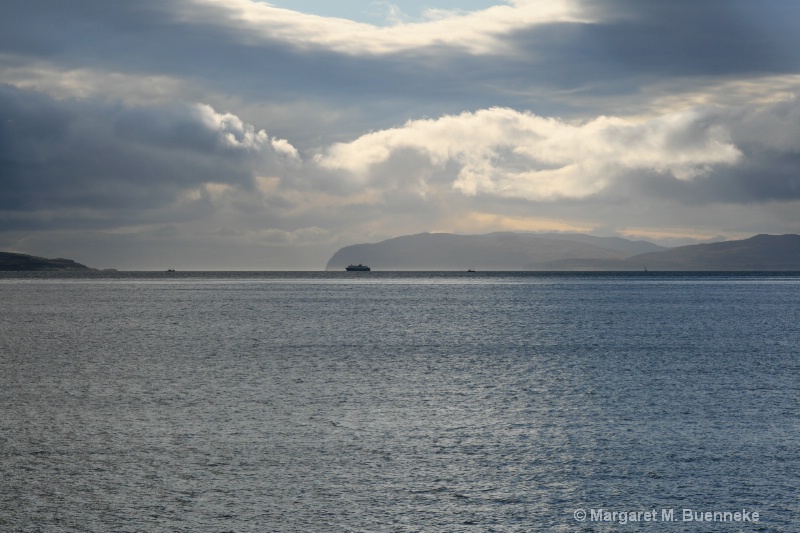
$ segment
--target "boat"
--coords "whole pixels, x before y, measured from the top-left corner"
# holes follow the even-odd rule
[[[360,263],[357,265],[352,265],[352,264],[346,267],[346,271],[359,271],[368,272],[371,270],[369,266],[363,265]]]
[[[466,271],[469,273],[475,273],[475,270],[471,268]]]

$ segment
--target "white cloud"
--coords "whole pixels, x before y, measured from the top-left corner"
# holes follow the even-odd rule
[[[270,142],[274,151],[290,161],[300,162],[300,157],[298,151],[287,140],[272,138]]]
[[[428,175],[453,163],[460,169],[451,187],[467,195],[486,194],[535,200],[554,200],[560,198],[583,198],[600,192],[618,178],[631,172],[651,172],[670,175],[678,180],[691,180],[708,172],[716,165],[733,165],[742,156],[731,140],[725,124],[715,118],[715,109],[696,108],[643,121],[602,116],[586,122],[572,123],[505,108],[492,108],[475,112],[432,119],[410,121],[402,127],[367,134],[349,143],[338,143],[316,157],[317,164],[327,169],[344,171],[360,182],[378,184],[393,160],[414,157],[425,162],[428,168],[420,168],[416,175]]]
[[[780,102],[793,101],[800,90],[800,75],[788,74],[739,79],[728,79],[718,80],[712,77],[698,77],[658,82],[645,88],[643,93],[649,97],[645,103],[650,109],[662,113],[672,110],[674,111],[704,105],[715,105],[728,107],[761,106],[767,107]]]
[[[465,14],[454,12],[445,17],[443,13],[433,20],[413,23],[396,22],[393,26],[383,27],[341,19],[310,15],[247,0],[186,0],[185,7],[179,14],[187,22],[212,22],[216,25],[227,25],[239,32],[240,38],[247,41],[277,40],[303,47],[323,47],[329,50],[351,54],[381,54],[432,46],[454,46],[479,54],[495,52],[502,46],[496,37],[533,25],[556,22],[586,22],[579,14],[579,5],[573,0],[519,0],[510,5],[497,5],[484,10]]]
[[[217,133],[220,144],[230,148],[256,151],[271,143],[268,134],[263,130],[256,131],[254,126],[245,123],[236,115],[229,113],[218,113],[211,106],[204,104],[197,104],[193,107],[205,127],[209,130]]]
[[[112,97],[133,105],[157,105],[175,101],[177,95],[186,98],[198,97],[205,92],[177,77],[163,74],[155,74],[149,75],[141,73],[131,74],[86,67],[74,68],[65,67],[48,61],[33,61],[28,64],[20,64],[14,58],[0,53],[0,79],[4,83],[19,88],[47,94],[57,99],[80,98]]]

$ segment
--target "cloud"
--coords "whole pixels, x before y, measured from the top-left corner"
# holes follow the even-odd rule
[[[234,28],[240,39],[255,44],[263,40],[287,42],[302,48],[320,48],[348,54],[384,54],[429,47],[452,46],[478,54],[493,53],[503,46],[497,37],[515,29],[556,22],[573,22],[582,20],[577,15],[577,5],[571,0],[532,0],[518,1],[511,5],[500,5],[476,12],[466,13],[451,12],[446,16],[440,12],[433,20],[413,23],[398,22],[392,26],[382,27],[340,19],[315,16],[244,0],[216,0],[213,4],[206,0],[187,0],[180,11],[181,19],[197,23],[208,24],[212,19],[214,24]]]
[[[434,119],[409,121],[403,127],[367,134],[352,142],[336,144],[317,157],[316,162],[324,168],[347,171],[353,178],[365,183],[379,182],[387,176],[387,164],[401,166],[403,161],[415,159],[418,168],[405,174],[413,181],[413,176],[431,176],[455,164],[458,170],[452,183],[452,188],[466,195],[484,194],[538,201],[551,201],[563,198],[585,198],[602,192],[621,176],[636,172],[655,173],[681,180],[693,180],[711,172],[714,167],[735,165],[742,155],[732,143],[725,124],[714,120],[714,110],[694,109],[639,122],[612,117],[598,117],[590,121],[573,123],[503,108],[491,109]]]
[[[94,224],[105,227],[145,221],[177,219],[208,215],[209,195],[186,194],[211,183],[224,184],[246,190],[255,190],[256,175],[280,174],[298,163],[298,154],[287,141],[273,138],[232,114],[219,112],[204,104],[176,104],[150,108],[115,105],[93,100],[55,100],[40,94],[0,86],[0,151],[2,158],[0,214],[5,226],[31,224],[47,219],[60,224]]]
[[[211,154],[223,157],[232,156],[237,157],[247,153],[262,153],[266,150],[272,156],[280,156],[287,161],[300,159],[296,149],[284,139],[269,138],[265,130],[256,130],[254,126],[245,123],[236,115],[229,113],[218,113],[209,105],[199,104],[184,104],[151,108],[127,108],[119,112],[114,122],[114,131],[120,138],[163,149],[185,149],[204,154]]]
[[[288,140],[277,139],[231,113],[221,113],[204,103],[134,107],[93,100],[56,100],[34,93],[7,88],[0,91],[0,112],[4,118],[0,138],[4,159],[2,213],[9,227],[60,225],[105,227],[205,219],[225,211],[231,225],[236,216],[253,224],[280,224],[276,236],[311,227],[330,227],[381,216],[401,217],[424,214],[432,222],[441,213],[480,208],[481,198],[502,201],[537,203],[581,202],[587,206],[613,201],[653,202],[671,198],[686,205],[719,202],[740,204],[796,200],[800,195],[795,169],[800,158],[800,108],[795,100],[736,107],[700,106],[653,117],[599,117],[571,121],[503,108],[493,108],[414,121],[325,147],[312,157],[301,155]]]
[[[97,243],[110,233],[163,244],[161,251],[205,243],[227,250],[280,246],[283,255],[293,246],[306,250],[417,231],[477,231],[510,228],[634,228],[642,234],[660,235],[657,225],[676,235],[714,235],[738,232],[800,231],[796,211],[800,197],[800,112],[799,4],[775,0],[641,2],[637,0],[514,0],[475,12],[437,10],[435,3],[414,23],[402,17],[387,27],[308,15],[250,0],[142,0],[135,2],[32,0],[0,4],[0,197],[0,234],[24,240],[38,234],[44,243],[68,242],[62,231],[72,231],[73,244],[94,230]]]
[[[664,75],[720,75],[750,73],[775,73],[796,72],[800,64],[798,57],[790,51],[800,45],[800,35],[792,29],[800,14],[800,4],[778,0],[768,0],[758,3],[747,0],[734,0],[698,2],[691,0],[672,0],[668,2],[643,2],[636,0],[588,0],[582,2],[584,15],[602,22],[582,27],[586,32],[582,38],[590,41],[598,52],[622,69],[642,75],[649,73]]]
[[[302,245],[317,244],[320,242],[324,242],[330,239],[330,232],[324,229],[312,226],[312,227],[303,228],[293,231],[288,231],[276,229],[270,229],[255,231],[248,235],[248,239],[258,243],[274,245]]]
[[[167,103],[176,100],[205,102],[243,115],[258,103],[298,107],[298,101],[317,111],[279,125],[265,116],[271,125],[300,134],[301,124],[310,124],[303,137],[359,134],[372,129],[384,129],[403,120],[499,106],[532,111],[543,116],[583,117],[614,113],[608,107],[640,106],[650,98],[642,89],[668,80],[706,77],[686,83],[682,92],[690,94],[708,77],[759,76],[796,72],[800,66],[796,53],[800,39],[786,21],[797,20],[790,2],[765,1],[755,8],[741,2],[624,2],[620,0],[514,2],[471,13],[453,13],[436,20],[382,27],[300,13],[248,0],[183,0],[118,3],[111,10],[103,1],[75,0],[66,5],[60,1],[39,0],[0,7],[0,74],[5,82],[57,96],[113,95],[131,104]],[[346,110],[341,121],[326,123],[316,117]],[[293,137],[294,146],[310,146],[311,139]]]
[[[133,105],[146,105],[163,104],[174,101],[176,95],[199,98],[204,93],[178,77],[167,75],[159,75],[130,74],[86,67],[68,68],[48,60],[37,60],[25,62],[0,54],[0,79],[18,88],[49,95],[57,99],[74,98],[96,98],[109,95]]]

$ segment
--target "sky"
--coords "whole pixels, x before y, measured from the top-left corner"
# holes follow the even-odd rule
[[[141,0],[126,3],[101,0],[0,0],[0,250],[72,259],[93,267],[132,270],[320,270],[339,247],[421,232],[486,233],[497,231],[575,232],[649,240],[666,246],[800,231],[800,3],[784,0],[512,0],[504,1]]]

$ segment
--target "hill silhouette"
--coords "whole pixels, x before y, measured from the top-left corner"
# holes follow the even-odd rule
[[[326,270],[341,270],[351,263],[364,263],[377,270],[433,270],[454,271],[472,269],[503,271],[538,270],[549,268],[549,263],[567,260],[579,261],[586,260],[621,261],[635,254],[666,249],[644,241],[632,241],[615,237],[599,237],[576,234],[534,234],[502,232],[483,235],[458,235],[443,233],[425,233],[398,237],[374,244],[360,244],[347,246],[337,251],[327,264]]]
[[[789,234],[785,235],[771,235],[761,234],[747,239],[677,247],[662,252],[642,254],[630,259],[646,265],[649,270],[739,271],[800,271],[800,235]]]
[[[29,255],[6,252],[0,252],[0,271],[33,271],[56,270],[92,270],[86,266],[69,259],[58,258],[54,259],[50,259]]]
[[[458,235],[442,233],[423,233],[393,238],[377,243],[346,246],[337,251],[327,263],[326,270],[342,270],[349,264],[365,263],[375,270],[446,271],[463,271],[470,269],[489,271],[637,271],[641,270],[686,271],[800,271],[800,235],[759,235],[746,239],[667,248],[645,241],[636,241],[615,237],[601,237],[579,234],[494,233],[483,235]]]

